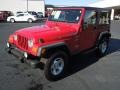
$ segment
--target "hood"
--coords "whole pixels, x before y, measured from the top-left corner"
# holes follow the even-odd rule
[[[26,35],[31,34],[37,34],[43,32],[45,32],[51,29],[47,26],[44,25],[40,26],[35,26],[21,29],[15,32],[22,34],[28,34]]]
[[[76,33],[76,30],[72,27],[68,26],[70,27],[59,27],[61,26],[50,27],[46,25],[41,25],[43,26],[36,26],[27,28],[21,29],[15,32],[18,34],[31,39],[35,39],[36,43],[38,40],[38,39],[42,39],[46,42],[54,41],[55,40],[62,39],[66,37],[68,37]]]

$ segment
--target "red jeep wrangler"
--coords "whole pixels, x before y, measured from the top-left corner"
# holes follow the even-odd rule
[[[67,65],[70,56],[77,53],[81,53],[93,50],[97,51],[96,52],[99,56],[103,56],[106,52],[111,34],[110,33],[110,10],[106,9],[97,8],[89,7],[61,7],[57,8],[54,8],[54,9],[46,22],[46,24],[41,26],[37,26],[21,29],[10,35],[8,42],[7,41],[8,52],[15,55],[16,56],[18,56],[21,61],[29,63],[32,66],[40,65],[44,64],[44,73],[47,79],[50,80],[56,80],[60,78],[65,72]]]

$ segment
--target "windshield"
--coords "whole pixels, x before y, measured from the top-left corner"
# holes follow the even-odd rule
[[[81,13],[81,10],[77,10],[79,9],[75,10],[54,10],[49,17],[48,20],[53,21],[59,21],[64,22],[77,23],[79,21]]]

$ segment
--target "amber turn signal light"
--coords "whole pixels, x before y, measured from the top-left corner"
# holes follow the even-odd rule
[[[8,41],[11,43],[13,43],[13,36],[11,34]]]
[[[38,50],[38,47],[33,46],[32,48],[32,52],[35,54],[37,54]]]

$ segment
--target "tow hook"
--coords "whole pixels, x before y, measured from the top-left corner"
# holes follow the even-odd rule
[[[23,62],[24,64],[24,58],[22,57],[23,58],[19,58],[22,64]]]

